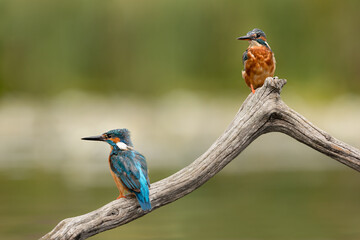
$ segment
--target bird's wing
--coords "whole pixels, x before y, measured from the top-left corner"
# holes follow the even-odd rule
[[[114,173],[119,177],[122,182],[128,189],[136,192],[140,192],[141,185],[140,180],[140,170],[147,178],[147,171],[143,172],[143,164],[146,170],[146,164],[145,159],[141,154],[137,152],[132,150],[122,151],[117,154],[115,154],[110,157],[111,163],[111,168]],[[142,158],[143,160],[145,163],[142,163]]]
[[[243,60],[243,64],[244,66],[245,62],[248,58],[248,49],[243,53],[242,62]]]
[[[149,182],[148,172],[147,163],[145,157],[141,154],[136,151],[135,150],[136,158],[135,158],[140,164],[142,172],[144,175],[147,181],[148,186],[150,186],[150,180]]]

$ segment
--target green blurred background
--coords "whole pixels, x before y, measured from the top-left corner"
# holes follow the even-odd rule
[[[117,191],[109,173],[107,163],[108,146],[80,141],[81,137],[98,134],[110,129],[126,127],[131,130],[135,147],[147,157],[152,182],[163,178],[187,165],[206,150],[225,129],[250,91],[241,77],[242,64],[241,57],[248,44],[235,39],[256,27],[264,30],[277,61],[276,75],[289,81],[281,94],[285,102],[316,125],[338,138],[356,147],[360,148],[360,66],[360,48],[357,42],[360,37],[360,2],[356,0],[274,1],[152,0],[117,1],[73,0],[52,1],[40,0],[0,0],[0,239],[30,239],[39,238],[54,227],[62,219],[91,211],[114,199]],[[96,236],[92,239],[279,239],[360,239],[360,179],[356,172],[280,134],[271,133],[259,138],[217,176],[195,192],[138,220],[114,230]]]

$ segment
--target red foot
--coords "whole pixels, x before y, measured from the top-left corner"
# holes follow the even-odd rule
[[[250,84],[251,88],[253,94],[255,94],[255,91],[252,84]]]
[[[125,198],[125,196],[121,195],[120,195],[116,198],[118,199]]]

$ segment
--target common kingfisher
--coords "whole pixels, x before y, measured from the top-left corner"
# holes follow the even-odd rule
[[[261,29],[255,28],[244,36],[237,38],[239,40],[249,40],[249,46],[244,53],[242,58],[244,69],[242,72],[242,76],[247,84],[251,89],[254,94],[255,90],[263,85],[266,78],[274,76],[276,65],[274,54],[271,49],[267,42],[265,33]]]
[[[129,195],[135,195],[142,209],[145,211],[151,210],[151,205],[149,197],[149,193],[150,181],[149,181],[147,165],[145,157],[134,149],[130,137],[130,133],[128,129],[115,129],[98,136],[85,137],[81,140],[102,141],[106,142],[111,145],[111,150],[109,158],[110,170],[111,174],[120,193],[117,199],[123,198]]]

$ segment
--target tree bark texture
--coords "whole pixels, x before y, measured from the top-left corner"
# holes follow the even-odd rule
[[[153,211],[190,193],[202,185],[221,170],[247,147],[253,141],[262,134],[270,132],[282,132],[322,153],[360,172],[360,151],[353,147],[334,138],[315,126],[302,116],[287,106],[280,98],[281,89],[286,84],[286,80],[275,77],[266,79],[263,87],[257,89],[255,94],[250,93],[233,120],[221,136],[212,144],[208,150],[188,166],[168,177],[152,184],[150,190],[150,195]],[[149,213],[141,210],[135,198],[123,198],[111,202],[96,210],[83,215],[62,220],[53,230],[40,239],[85,239],[99,233],[125,224]]]

